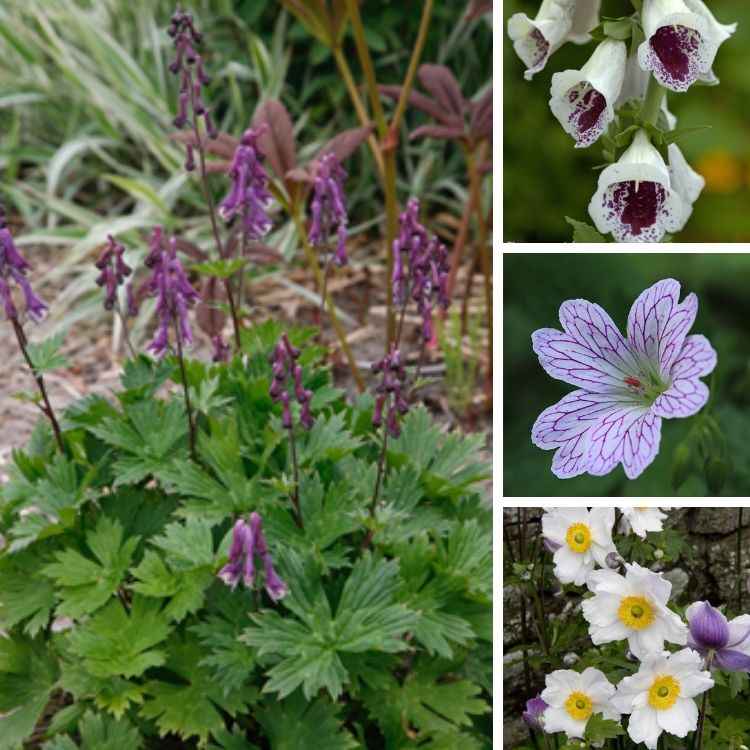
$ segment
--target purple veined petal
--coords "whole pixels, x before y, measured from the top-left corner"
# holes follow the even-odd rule
[[[626,476],[631,479],[638,477],[656,457],[660,445],[661,418],[655,415],[645,406],[630,405],[617,408],[603,418],[590,432],[590,442],[587,456],[589,473],[595,476],[605,475],[614,469],[618,463],[622,463]]]
[[[673,381],[669,389],[657,398],[652,405],[653,413],[664,418],[689,417],[700,411],[707,402],[709,397],[709,389],[701,380],[694,378],[692,379],[678,379]]]
[[[698,304],[697,296],[691,293],[679,304],[680,283],[673,279],[666,279],[658,282],[640,294],[632,306],[628,316],[627,331],[628,342],[633,351],[655,365],[663,378],[668,378],[673,364],[680,355],[688,332],[693,324],[697,314]]]
[[[565,333],[552,329],[539,329],[532,334],[532,344],[542,366],[552,377],[593,392],[609,392],[627,387],[625,379],[639,370],[627,343],[608,314],[600,306],[584,300],[568,300],[561,305],[559,317]]]
[[[746,654],[742,652],[726,648],[717,651],[715,655],[714,664],[721,669],[728,671],[746,671],[750,672],[750,655]]]

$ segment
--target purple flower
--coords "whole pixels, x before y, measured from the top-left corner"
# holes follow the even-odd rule
[[[448,308],[450,302],[447,295],[447,285],[449,266],[447,248],[434,236],[430,237],[426,229],[419,221],[419,201],[413,198],[408,201],[406,209],[400,216],[400,227],[399,234],[393,243],[393,273],[392,277],[393,297],[396,304],[404,305],[409,296],[416,302],[423,321],[422,327],[424,341],[430,341],[433,335],[432,316],[433,305],[437,304],[444,309]],[[408,256],[409,266],[408,275],[405,270],[403,259],[404,254]]]
[[[523,721],[532,729],[541,731],[543,714],[549,705],[539,695],[534,698],[527,700],[526,705],[526,709],[522,714]]]
[[[685,612],[689,628],[689,633],[687,645],[705,656],[710,652],[714,653],[713,664],[726,671],[750,671],[750,615],[743,615],[730,621],[707,601],[692,603]]]
[[[395,438],[400,437],[400,427],[399,418],[407,413],[409,409],[409,404],[405,397],[404,390],[407,378],[405,369],[402,364],[399,350],[392,347],[388,355],[372,365],[372,373],[382,373],[381,383],[375,388],[376,398],[372,422],[376,428],[380,427],[383,423],[384,414],[386,414],[385,423],[388,434]]]
[[[550,376],[579,387],[538,416],[532,430],[532,443],[543,449],[556,449],[551,470],[558,478],[568,478],[587,473],[596,476],[606,475],[621,463],[628,478],[637,478],[658,454],[662,418],[688,417],[695,414],[707,403],[709,391],[700,378],[710,373],[716,365],[717,354],[703,335],[687,335],[697,315],[698,298],[692,293],[679,303],[680,284],[672,279],[665,279],[645,290],[634,303],[628,316],[627,338],[623,337],[610,317],[600,306],[581,299],[565,301],[560,308],[561,331],[549,328],[537,330],[532,335],[532,344],[542,366]]]
[[[23,294],[27,313],[33,321],[38,322],[42,320],[48,309],[46,305],[34,292],[26,276],[31,267],[16,247],[11,234],[5,223],[4,214],[0,210],[0,297],[5,315],[10,320],[18,320],[18,313],[13,299],[10,281],[14,282],[21,290]]]
[[[275,602],[288,593],[288,587],[275,571],[272,559],[262,528],[262,519],[258,513],[253,512],[250,517],[250,523],[240,518],[234,525],[228,563],[217,574],[222,581],[233,589],[237,586],[241,578],[246,588],[252,588],[255,581],[255,570],[254,559],[257,554],[264,566],[264,583],[267,593]]]
[[[267,214],[267,209],[271,196],[267,188],[268,178],[263,162],[265,158],[257,142],[261,129],[251,129],[246,130],[234,154],[229,171],[232,181],[230,192],[219,205],[219,214],[227,221],[238,213],[242,216],[244,231],[248,239],[257,240],[267,234],[273,224]]]
[[[175,325],[182,344],[190,344],[193,340],[192,333],[187,314],[188,308],[200,298],[189,282],[177,254],[175,237],[170,238],[169,250],[163,249],[163,237],[161,227],[155,227],[150,244],[150,251],[145,261],[146,265],[152,269],[152,275],[145,285],[148,293],[157,297],[156,311],[159,318],[159,324],[154,338],[148,349],[157,356],[161,356],[168,350],[170,325]]]
[[[96,280],[96,284],[104,288],[106,293],[104,304],[105,309],[110,310],[114,307],[117,296],[117,289],[132,272],[131,268],[126,264],[123,257],[125,249],[123,245],[115,241],[112,236],[108,234],[106,245],[95,264],[101,272]]]
[[[218,133],[213,122],[210,110],[203,101],[202,94],[203,87],[210,83],[210,78],[205,72],[203,59],[196,49],[202,40],[202,36],[195,28],[191,14],[179,9],[172,16],[168,32],[169,36],[173,38],[176,52],[176,57],[169,67],[170,72],[180,76],[180,90],[178,102],[178,113],[174,120],[175,127],[182,128],[189,122],[191,110],[194,118],[203,117],[207,133],[212,140],[217,137]],[[191,145],[188,147],[185,167],[189,172],[195,167]]]
[[[310,429],[314,422],[310,408],[310,404],[312,397],[312,391],[305,389],[302,381],[303,371],[301,366],[296,363],[300,355],[300,350],[292,346],[285,332],[274,349],[271,362],[273,377],[269,392],[273,401],[282,404],[282,424],[285,429],[291,429],[293,425],[291,409],[291,401],[288,388],[291,383],[296,401],[301,405],[300,421],[305,429]]]
[[[318,166],[314,181],[313,194],[311,205],[312,220],[309,235],[311,245],[318,247],[325,247],[334,233],[337,235],[337,247],[334,258],[337,265],[342,266],[347,264],[346,244],[348,217],[343,185],[347,175],[334,153],[328,153],[323,156]]]

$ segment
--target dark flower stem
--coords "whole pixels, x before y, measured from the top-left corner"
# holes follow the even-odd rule
[[[19,347],[27,364],[28,365],[35,380],[43,401],[42,411],[49,420],[51,424],[55,439],[59,450],[65,454],[65,448],[60,427],[50,402],[48,396],[43,376],[36,371],[27,349],[28,341],[22,327],[16,318],[10,318]]]
[[[181,332],[179,326],[176,316],[173,319],[176,338],[177,352],[177,356],[179,363],[183,388],[184,398],[189,429],[189,443],[191,458],[197,462],[195,432],[195,426],[189,393],[189,389],[184,361]]]
[[[216,247],[220,258],[224,258],[224,252],[220,237],[214,202],[209,189],[207,175],[204,146],[201,136],[197,117],[193,114],[193,131],[195,136],[199,159],[201,182],[204,195],[209,211],[209,215]],[[235,346],[238,352],[241,350],[240,324],[232,291],[230,278],[225,278],[223,281],[234,329]],[[195,96],[191,78],[190,96],[193,113],[195,113]]]
[[[295,521],[300,529],[304,528],[302,516],[299,501],[299,470],[293,425],[288,428],[290,451],[292,461],[294,488],[291,495],[291,499],[295,509]]]

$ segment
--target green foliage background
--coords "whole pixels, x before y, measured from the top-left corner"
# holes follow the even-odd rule
[[[733,466],[722,493],[731,496],[750,495],[749,449],[747,439],[747,412],[750,401],[750,331],[747,325],[750,309],[747,291],[750,280],[750,257],[741,254],[505,254],[504,259],[504,495],[517,496],[666,496],[674,494],[671,483],[672,453],[697,417],[663,421],[661,446],[657,458],[636,481],[627,480],[621,467],[604,477],[582,476],[566,480],[557,479],[549,470],[553,453],[536,448],[530,441],[531,426],[543,409],[559,400],[574,388],[546,375],[531,347],[531,332],[542,327],[559,327],[558,308],[565,299],[583,298],[603,306],[623,333],[630,307],[640,292],[660,279],[671,277],[681,281],[681,297],[692,291],[699,296],[699,312],[691,332],[706,335],[718,353],[718,365],[713,375],[705,379],[713,394],[712,412],[728,441]],[[693,474],[679,490],[679,496],[706,495],[705,481]]]
[[[563,218],[567,215],[580,221],[590,221],[587,208],[599,174],[591,169],[603,163],[600,146],[594,145],[587,149],[573,149],[573,141],[562,129],[548,107],[552,73],[581,66],[593,51],[593,43],[583,45],[567,44],[551,57],[545,69],[530,82],[523,80],[524,65],[516,55],[507,36],[507,20],[515,11],[534,16],[539,4],[536,0],[507,0],[503,5],[504,105],[504,240],[514,242],[571,241],[572,231]],[[750,40],[750,4],[735,0],[713,0],[707,4],[721,23],[739,22],[736,34],[719,49],[714,69],[722,84],[716,87],[693,87],[685,94],[668,93],[669,109],[678,117],[678,129],[711,125],[709,129],[688,136],[678,142],[688,161],[708,178],[708,184],[696,204],[692,218],[676,239],[686,242],[740,242],[750,238],[750,213],[746,210],[750,197],[750,123],[747,102],[750,91],[750,66],[746,63]],[[602,14],[611,17],[633,13],[628,0],[602,0]]]

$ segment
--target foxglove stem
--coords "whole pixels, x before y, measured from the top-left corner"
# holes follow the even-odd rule
[[[652,73],[649,78],[647,89],[641,110],[641,120],[645,123],[656,125],[661,109],[662,101],[667,89],[662,87]]]
[[[50,422],[59,451],[65,454],[65,450],[60,427],[48,397],[44,380],[42,375],[36,372],[34,366],[27,349],[28,341],[22,327],[16,318],[9,318],[13,327],[19,347],[36,383],[44,404],[42,410]]]
[[[331,324],[337,336],[340,345],[349,365],[350,370],[360,393],[364,392],[366,387],[346,337],[346,334],[338,318],[334,304],[329,294],[326,292],[321,294],[322,299],[327,308]],[[324,279],[318,263],[315,251],[310,243],[304,223],[298,208],[291,206],[292,217],[303,247],[308,264],[315,280],[317,289],[322,291],[324,287]]]
[[[209,215],[215,242],[219,257],[224,259],[224,252],[220,237],[214,202],[209,189],[207,175],[204,144],[201,138],[197,117],[193,117],[193,127],[199,158],[200,175],[203,192],[209,211]],[[237,351],[241,352],[240,324],[231,287],[230,278],[226,278],[223,282],[233,324],[235,343]],[[191,84],[190,89],[191,105],[195,112],[195,95],[194,88]]]
[[[189,443],[191,458],[197,462],[197,458],[195,448],[195,426],[189,393],[189,389],[183,355],[182,338],[182,334],[176,316],[173,319],[176,339],[177,353],[181,374],[186,412],[189,429]]]

